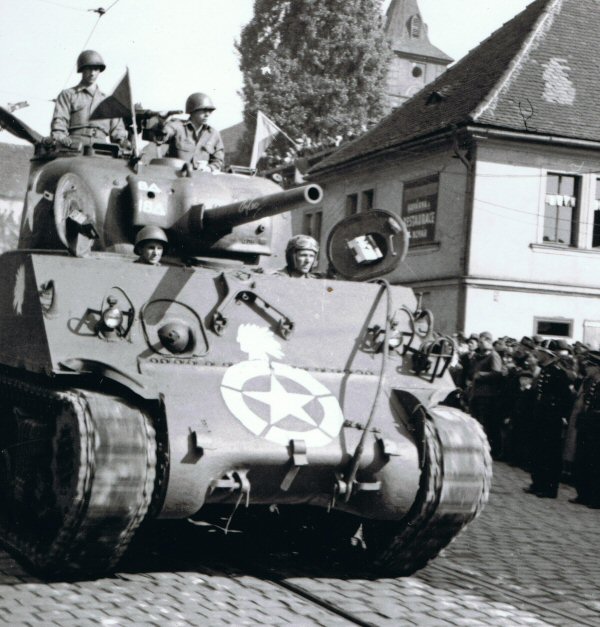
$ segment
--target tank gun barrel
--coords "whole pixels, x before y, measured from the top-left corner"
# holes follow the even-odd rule
[[[193,214],[191,223],[197,232],[214,230],[215,231],[228,230],[236,226],[266,217],[293,210],[302,206],[318,204],[322,200],[323,192],[320,186],[315,184],[310,184],[268,195],[244,200],[218,207],[207,208],[197,207],[192,209]]]

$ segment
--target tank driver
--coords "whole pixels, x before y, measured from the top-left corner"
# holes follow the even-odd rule
[[[165,156],[178,158],[190,163],[195,170],[204,171],[221,171],[224,161],[224,147],[219,131],[207,124],[208,118],[215,109],[212,101],[208,95],[198,92],[190,95],[186,100],[185,111],[189,116],[188,120],[173,119],[165,123],[161,131],[157,132],[155,142],[160,145],[168,142],[168,151]]]
[[[319,246],[316,240],[310,236],[301,234],[292,237],[288,242],[286,248],[286,267],[279,271],[278,274],[286,275],[291,277],[300,278],[318,278],[318,275],[312,272],[313,268],[317,265],[317,259],[319,250]]]
[[[168,244],[168,239],[165,233],[160,227],[152,226],[146,226],[139,231],[136,237],[134,251],[139,256],[136,262],[156,266],[160,265],[161,258]]]
[[[51,137],[65,146],[71,146],[73,141],[79,141],[84,144],[90,144],[96,141],[104,142],[110,140],[128,147],[127,131],[121,118],[109,119],[89,120],[91,113],[106,96],[96,84],[99,74],[105,70],[106,66],[100,54],[92,50],[84,50],[77,58],[77,72],[82,74],[81,81],[77,86],[61,91],[56,100],[55,108],[51,123]]]

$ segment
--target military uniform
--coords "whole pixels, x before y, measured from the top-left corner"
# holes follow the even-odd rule
[[[533,412],[531,428],[531,472],[532,484],[529,491],[543,497],[556,498],[562,469],[562,438],[565,421],[571,410],[573,401],[570,385],[572,380],[562,367],[555,361],[542,366],[533,388]]]
[[[490,443],[492,455],[496,460],[501,454],[501,428],[502,424],[501,397],[503,384],[502,361],[498,353],[494,350],[478,352],[473,371],[473,381],[469,403],[471,413],[482,425]]]
[[[577,438],[575,462],[575,484],[579,500],[593,507],[600,508],[600,381],[594,379],[584,388],[582,413],[577,416]]]
[[[51,133],[53,138],[59,140],[67,136],[76,141],[81,141],[85,144],[90,144],[96,141],[106,141],[110,139],[117,142],[127,139],[127,133],[122,119],[113,119],[89,120],[90,114],[95,108],[107,96],[95,85],[90,87],[81,84],[74,87],[63,90],[57,98],[51,125]]]
[[[197,131],[191,121],[173,120],[164,125],[162,140],[168,142],[169,147],[167,156],[178,158],[191,163],[196,169],[202,160],[207,163],[211,170],[218,171],[222,170],[224,159],[224,146],[219,131],[210,126],[205,124]]]

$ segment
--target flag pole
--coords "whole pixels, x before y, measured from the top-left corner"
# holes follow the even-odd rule
[[[139,150],[137,124],[135,112],[135,108],[133,96],[133,90],[131,86],[131,82],[128,65],[126,67],[126,71],[128,80],[130,87],[130,109],[132,116],[132,121],[133,139],[132,141],[133,155],[136,160],[139,159],[140,149]]]

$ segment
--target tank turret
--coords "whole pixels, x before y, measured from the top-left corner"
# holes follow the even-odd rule
[[[480,424],[447,401],[456,396],[448,368],[453,357],[452,339],[435,334],[432,313],[421,307],[412,290],[386,281],[407,252],[407,231],[398,215],[378,209],[347,217],[331,230],[326,248],[332,272],[342,280],[294,277],[256,265],[279,245],[281,267],[290,230],[289,210],[321,201],[322,190],[314,184],[284,192],[272,181],[240,174],[195,172],[174,158],[139,160],[110,144],[94,144],[81,151],[55,148],[1,108],[0,123],[36,145],[22,220],[19,247],[0,258],[0,542],[37,571],[55,576],[105,573],[114,567],[143,522],[165,519],[201,520],[217,529],[236,527],[249,535],[258,527],[267,536],[276,529],[322,539],[374,573],[408,574],[425,565],[481,511],[489,495],[492,459]],[[163,264],[162,249],[177,257]],[[308,251],[299,245],[290,262]],[[317,243],[303,238],[314,256]]]
[[[146,225],[160,226],[168,235],[171,249],[182,257],[209,256],[213,255],[243,257],[271,254],[274,227],[270,218],[302,206],[320,203],[322,196],[320,187],[313,184],[285,191],[273,182],[261,178],[235,174],[195,172],[178,159],[165,158],[135,163],[123,158],[118,147],[108,144],[94,144],[81,154],[75,151],[38,148],[33,164],[21,226],[19,248],[67,249],[78,257],[90,251],[132,252],[136,232]]]

